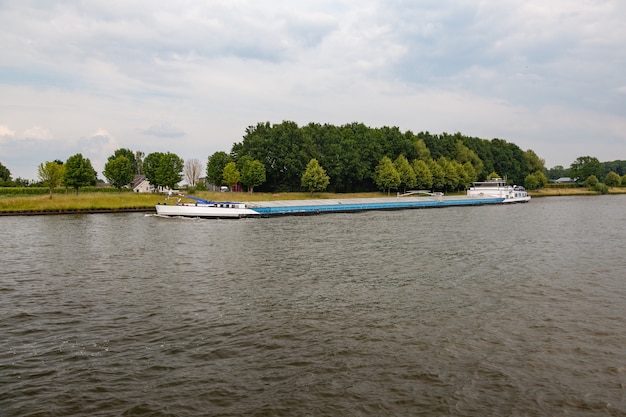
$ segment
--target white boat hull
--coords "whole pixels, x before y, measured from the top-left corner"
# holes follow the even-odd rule
[[[156,205],[156,213],[161,216],[178,217],[209,218],[238,218],[259,216],[260,214],[240,203],[218,203],[210,205],[198,204],[168,205]]]
[[[524,203],[530,201],[531,197],[527,193],[524,187],[507,185],[502,179],[494,179],[493,180],[482,182],[474,182],[472,186],[467,191],[467,195],[470,197],[478,197],[483,198],[490,197],[501,198],[503,199],[502,203]]]

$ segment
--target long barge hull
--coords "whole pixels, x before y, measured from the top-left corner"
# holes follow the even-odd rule
[[[492,204],[500,204],[504,202],[504,198],[482,198],[454,197],[430,199],[432,198],[423,198],[401,199],[396,198],[380,199],[351,199],[329,200],[296,200],[265,202],[246,203],[248,207],[263,217],[291,215],[309,215],[327,213],[336,213],[355,212],[375,210],[394,210],[428,208],[436,208],[462,206],[474,206]]]

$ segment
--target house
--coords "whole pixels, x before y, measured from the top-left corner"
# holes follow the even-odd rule
[[[136,175],[131,185],[133,192],[138,192],[143,193],[150,192],[154,192],[154,188],[148,181],[145,176],[146,175]]]
[[[563,183],[568,184],[575,183],[577,179],[573,179],[569,177],[561,177],[553,181],[556,183]]]

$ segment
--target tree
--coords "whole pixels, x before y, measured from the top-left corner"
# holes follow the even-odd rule
[[[418,139],[415,143],[415,149],[417,157],[418,160],[427,161],[431,158],[431,154],[423,139]]]
[[[598,178],[594,175],[591,175],[585,179],[584,184],[587,187],[592,188],[596,186],[599,182]]]
[[[209,157],[206,168],[207,180],[209,183],[214,185],[218,187],[223,184],[223,174],[225,166],[230,162],[232,162],[232,159],[229,155],[222,151],[218,151]]]
[[[607,186],[612,187],[617,187],[621,185],[622,181],[621,177],[616,172],[610,171],[606,176],[604,182]]]
[[[262,184],[266,181],[266,172],[265,167],[260,161],[256,160],[252,160],[244,164],[241,170],[241,181],[248,189],[251,194],[255,186],[258,186]]]
[[[40,180],[44,186],[49,188],[50,194],[49,198],[52,198],[54,188],[56,188],[61,182],[64,176],[64,172],[65,168],[63,164],[56,161],[48,161],[44,163],[41,163],[38,168],[38,175]]]
[[[566,170],[562,165],[557,165],[547,170],[548,178],[550,180],[555,180],[564,177],[569,177],[569,173],[567,168]]]
[[[433,177],[427,164],[424,160],[420,159],[413,160],[413,169],[415,173],[416,177],[416,187],[421,190],[430,190],[433,184]]]
[[[9,169],[5,167],[1,162],[0,164],[0,186],[7,185],[11,184],[11,173]]]
[[[136,172],[134,172],[138,175],[142,175],[143,173],[143,159],[145,155],[144,152],[140,151],[136,151],[135,154],[136,168]]]
[[[478,176],[483,170],[483,162],[474,151],[465,146],[461,140],[456,141],[456,149],[455,160],[464,165],[469,162],[472,166],[474,171]]]
[[[437,189],[442,190],[445,184],[445,173],[441,166],[438,162],[434,160],[430,160],[428,163],[428,167],[432,177],[432,185],[433,189]]]
[[[545,171],[545,161],[537,156],[537,155],[533,150],[529,149],[524,154],[524,159],[526,164],[526,168],[530,173],[543,172]]]
[[[200,178],[202,171],[202,166],[201,162],[197,159],[188,159],[184,165],[184,173],[187,181],[189,185],[194,189]]]
[[[546,186],[548,182],[547,178],[542,171],[536,171],[533,173],[528,175],[525,180],[524,184],[527,189],[531,190],[535,190],[540,189]]]
[[[330,179],[325,170],[321,167],[316,159],[311,159],[308,163],[304,172],[301,177],[301,186],[308,190],[312,195],[314,191],[324,191],[327,187],[330,181]]]
[[[403,189],[405,192],[407,188],[411,188],[415,187],[417,181],[416,179],[416,175],[413,169],[405,156],[402,153],[394,162],[394,166],[396,170],[400,176],[400,185]]]
[[[138,174],[138,166],[137,157],[141,158],[143,155],[143,153],[139,152],[134,153],[131,149],[121,148],[116,150],[115,150],[113,155],[107,159],[110,160],[120,156],[124,156],[130,161],[132,174]],[[132,181],[128,181],[129,184]]]
[[[147,179],[153,186],[172,189],[175,189],[182,178],[181,172],[183,171],[184,162],[181,158],[174,154],[169,152],[166,153],[156,152],[147,155],[143,162],[143,168]]]
[[[79,187],[90,185],[94,185],[96,181],[96,173],[92,166],[90,161],[88,158],[84,158],[80,152],[68,158],[65,164],[65,170],[62,183],[67,187],[75,189],[75,194],[78,194]]]
[[[380,190],[386,191],[389,195],[391,188],[396,189],[400,185],[401,181],[400,175],[395,168],[393,163],[389,157],[385,156],[380,161],[375,170],[375,181]]]
[[[588,156],[581,156],[576,159],[570,166],[570,175],[572,178],[576,178],[579,183],[583,183],[592,175],[598,178],[602,177],[603,171],[602,166],[598,159],[594,157]]]
[[[239,181],[241,176],[240,172],[237,168],[235,162],[229,162],[224,168],[222,176],[225,182],[232,190]]]
[[[445,189],[452,190],[456,189],[459,183],[459,176],[455,166],[452,162],[445,157],[441,156],[437,161],[437,162],[441,167],[444,174],[444,181],[443,185]]]
[[[120,191],[123,187],[131,183],[134,177],[134,171],[131,162],[126,155],[119,154],[119,156],[114,155],[108,158],[106,165],[105,163],[103,174],[112,185]]]

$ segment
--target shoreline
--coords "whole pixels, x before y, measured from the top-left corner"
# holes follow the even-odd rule
[[[134,213],[155,213],[156,195],[146,195],[145,198],[150,200],[138,204],[134,207],[115,207],[115,204],[106,204],[116,199],[123,198],[125,194],[119,195],[97,205],[100,207],[80,207],[81,197],[86,200],[93,197],[88,194],[79,195],[77,200],[71,200],[75,197],[72,196],[69,203],[61,204],[58,199],[45,199],[42,208],[30,209],[13,209],[9,207],[0,207],[0,216],[28,216],[74,214],[95,214]],[[255,194],[256,202],[267,201],[277,201],[287,199],[301,200],[330,199],[345,198],[350,196],[331,193],[319,193],[312,195],[300,193],[283,193],[279,194]],[[542,189],[544,190],[528,192],[532,198],[578,196],[596,196],[602,194],[584,189]],[[245,200],[249,203],[254,203],[255,199],[250,199],[253,195],[245,193],[216,193],[209,196],[204,196],[217,201],[222,200]],[[608,195],[626,194],[626,188],[620,187],[611,189]],[[359,198],[381,198],[380,193],[369,193],[369,196],[360,195]],[[36,196],[21,196],[12,198],[19,200],[27,200]],[[446,197],[458,197],[462,194],[451,194]],[[165,197],[158,196],[159,200]]]

